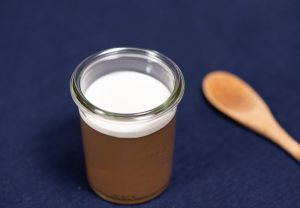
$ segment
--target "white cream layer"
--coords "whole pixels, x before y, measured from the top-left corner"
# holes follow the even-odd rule
[[[99,78],[89,86],[85,93],[85,97],[94,105],[104,110],[116,113],[125,113],[125,114],[142,112],[153,109],[166,101],[170,95],[170,92],[166,86],[159,81],[152,77],[141,73],[129,71],[122,71],[120,72],[114,72]],[[148,135],[157,131],[169,123],[174,116],[177,108],[174,108],[162,115],[140,121],[117,121],[110,119],[79,110],[82,118],[89,126],[102,133],[112,136],[123,138],[134,138]]]

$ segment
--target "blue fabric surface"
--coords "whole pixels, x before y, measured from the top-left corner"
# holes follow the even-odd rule
[[[186,83],[186,92],[178,111],[177,134],[173,177],[170,185],[166,192],[155,200],[136,207],[228,207],[232,208],[265,207],[279,208],[290,207],[300,207],[300,166],[277,147],[221,115],[206,102],[201,92],[201,82],[205,74],[215,69],[225,69],[237,74],[249,82],[265,99],[282,125],[296,138],[300,137],[300,0],[272,0],[216,1],[212,0],[194,1],[44,1],[24,1],[0,0],[0,111],[0,208],[17,207],[65,207],[113,207],[117,206],[98,198],[87,185],[85,174],[78,113],[69,93],[69,78],[76,65],[87,56],[97,51],[112,47],[129,46],[154,49],[167,55],[179,65],[185,75]]]

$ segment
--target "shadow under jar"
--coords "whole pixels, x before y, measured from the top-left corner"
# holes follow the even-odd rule
[[[184,81],[182,73],[175,63],[165,56],[155,51],[135,48],[113,48],[95,54],[87,58],[78,65],[71,78],[71,92],[73,99],[79,108],[86,166],[88,180],[91,187],[100,197],[112,202],[122,204],[133,204],[145,202],[159,195],[168,185],[171,176],[175,134],[175,117],[177,106],[184,94]]]

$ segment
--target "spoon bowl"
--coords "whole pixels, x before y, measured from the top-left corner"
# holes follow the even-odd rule
[[[211,100],[213,99],[221,104],[223,108],[225,108],[228,110],[241,111],[248,111],[256,107],[255,103],[257,94],[255,92],[250,86],[239,79],[236,76],[224,71],[217,72],[208,74],[206,78],[203,83],[203,87],[205,95]]]

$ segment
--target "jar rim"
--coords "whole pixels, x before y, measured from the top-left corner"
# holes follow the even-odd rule
[[[88,57],[81,62],[75,69],[71,77],[70,83],[70,87],[71,95],[74,101],[80,109],[101,116],[117,120],[142,120],[153,116],[157,116],[165,113],[176,107],[183,97],[185,85],[183,75],[181,71],[177,65],[169,58],[162,54],[156,51],[141,48],[125,47],[119,48],[112,48],[101,51],[93,54]],[[157,62],[160,62],[166,65],[171,71],[174,76],[175,82],[173,89],[170,95],[167,100],[158,106],[152,109],[146,111],[131,113],[121,113],[111,112],[98,107],[91,103],[85,96],[81,88],[81,79],[86,69],[97,60],[114,55],[125,55],[128,54],[133,54],[143,56],[144,58],[151,59]]]

